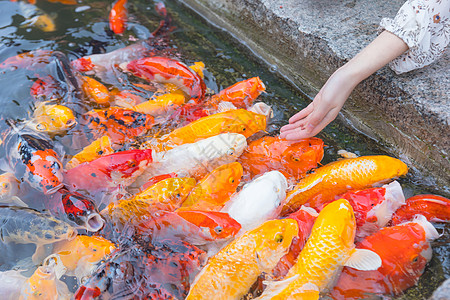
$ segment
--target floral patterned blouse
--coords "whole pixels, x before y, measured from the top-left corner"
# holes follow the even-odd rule
[[[410,49],[389,63],[389,67],[399,74],[429,65],[443,54],[450,40],[450,0],[408,0],[400,9],[394,19],[384,18],[381,21],[380,26],[390,32],[401,38],[408,46]]]

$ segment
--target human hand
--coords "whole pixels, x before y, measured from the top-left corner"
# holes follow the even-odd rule
[[[352,77],[347,75],[344,69],[339,69],[334,73],[333,73],[311,103],[305,108],[291,117],[289,120],[289,124],[284,126],[280,130],[280,138],[284,138],[288,140],[295,140],[312,137],[318,133],[332,121],[335,119],[351,92],[358,83],[359,82],[351,78]]]

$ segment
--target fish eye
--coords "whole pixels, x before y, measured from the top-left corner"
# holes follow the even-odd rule
[[[70,213],[68,213],[67,216],[69,220],[74,221],[75,221],[75,217],[74,214]]]
[[[61,167],[59,163],[55,161],[54,163],[53,161],[52,167],[53,169],[58,170],[61,168]]]
[[[234,155],[235,151],[235,149],[233,148],[231,148],[227,150],[227,155],[231,155],[229,156]]]
[[[296,162],[300,161],[301,160],[297,157],[292,157],[292,160]]]
[[[136,167],[137,163],[136,165],[136,161],[132,160],[130,162],[129,160],[128,166],[132,168],[135,167]]]
[[[416,263],[418,261],[419,257],[416,255],[412,260],[413,263]]]
[[[3,186],[4,189],[8,189],[9,188],[9,184],[8,183],[4,183]]]
[[[281,233],[277,233],[279,234],[276,234],[275,238],[275,242],[280,243],[282,242],[284,238],[282,234]]]
[[[230,179],[229,177],[229,183],[231,183],[231,184],[235,182],[235,180],[232,176]]]
[[[40,123],[36,125],[36,129],[40,131],[42,131],[46,130],[46,126],[42,123]]]
[[[222,233],[223,229],[221,226],[218,226],[214,228],[215,233],[218,234]]]
[[[102,155],[103,154],[103,150],[98,150],[97,153],[98,155]]]

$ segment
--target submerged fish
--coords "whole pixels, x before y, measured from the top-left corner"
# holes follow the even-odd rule
[[[165,57],[152,56],[121,64],[120,67],[125,71],[130,72],[134,75],[152,82],[165,83],[170,83],[175,85],[196,102],[201,102],[204,98],[206,87],[204,82],[198,74],[183,63],[177,60]]]
[[[111,97],[108,89],[103,84],[92,78],[87,76],[82,76],[82,88],[87,98],[93,102],[100,105],[107,106],[109,105]]]
[[[56,31],[56,26],[54,22],[55,16],[52,17],[36,6],[32,4],[27,3],[23,1],[19,1],[19,8],[20,12],[25,19],[21,26],[26,27],[32,26],[37,28],[45,32],[52,32]]]
[[[268,221],[232,241],[215,255],[209,259],[208,263],[196,277],[187,296],[186,300],[197,299],[211,299],[222,300],[241,299],[247,292],[262,272],[270,272],[275,266],[279,260],[287,251],[293,238],[298,233],[298,227],[297,222],[291,219],[284,219],[282,220],[274,220]]]
[[[383,228],[379,231],[372,235],[367,237],[357,245],[357,249],[367,249],[375,252],[381,257],[382,263],[381,267],[377,270],[373,271],[359,271],[355,269],[345,267],[336,285],[330,294],[333,299],[365,299],[371,296],[379,295],[390,296],[399,295],[408,288],[415,285],[424,271],[426,264],[430,261],[432,254],[432,250],[430,242],[436,239],[440,236],[432,224],[427,221],[425,217],[421,216],[417,216],[414,220],[396,226]]]
[[[127,0],[120,0],[116,1],[111,10],[109,16],[109,21],[110,29],[116,34],[121,34],[125,31],[126,27],[127,17],[127,10],[126,8]]]
[[[433,222],[450,222],[450,199],[446,198],[442,196],[429,194],[423,194],[414,196],[407,199],[405,205],[401,206],[398,210],[396,210],[392,218],[392,224],[395,225],[399,224],[403,222],[411,220],[416,214],[420,214],[426,217],[428,221]]]
[[[139,188],[151,178],[163,174],[176,173],[180,176],[187,176],[197,178],[201,178],[219,166],[225,164],[233,162],[241,155],[247,145],[245,136],[234,133],[225,133],[198,141],[194,143],[182,145],[170,150],[163,152],[156,152],[154,155],[154,161],[150,167],[134,182],[132,186]]]
[[[13,242],[19,244],[27,244],[31,243],[36,245],[36,252],[33,257],[33,261],[37,261],[43,253],[43,245],[54,243],[54,242],[67,239],[73,239],[77,233],[70,225],[47,214],[45,214],[33,209],[20,207],[10,207],[0,206],[0,241],[7,243]]]
[[[89,162],[94,160],[104,155],[112,154],[114,151],[111,144],[111,139],[107,136],[102,136],[102,137],[94,141],[72,157],[66,164],[66,170],[71,169],[85,162]]]
[[[72,110],[64,105],[50,104],[47,102],[40,102],[33,113],[33,118],[28,126],[32,125],[32,129],[36,130],[40,132],[46,132],[52,134],[59,134],[64,132],[75,126],[77,122]]]
[[[347,200],[343,199],[339,199],[327,205],[319,214],[313,226],[311,234],[299,256],[296,263],[289,271],[285,278],[281,281],[276,281],[268,282],[268,285],[261,296],[256,299],[288,299],[296,294],[300,294],[305,284],[316,286],[320,293],[324,293],[333,287],[341,272],[344,266],[348,266],[362,270],[377,270],[381,265],[381,259],[375,252],[364,249],[355,249],[354,241],[356,224],[352,208]]]
[[[25,283],[28,278],[21,274],[21,270],[9,270],[0,272],[0,294],[2,295],[2,299],[7,300],[15,300],[19,299],[22,287]]]
[[[364,156],[356,158],[345,159],[333,162],[319,168],[313,173],[306,176],[297,183],[293,190],[288,193],[282,215],[299,208],[303,204],[313,207],[317,207],[322,204],[333,200],[338,195],[353,189],[362,189],[372,187],[389,181],[393,179],[406,174],[408,170],[406,164],[399,160],[388,156],[381,155],[377,156]]]
[[[20,182],[12,173],[6,172],[0,175],[0,203],[7,204],[16,204],[19,206],[24,206],[24,207],[28,206],[18,197],[21,193]]]
[[[236,194],[232,196],[230,200],[222,210],[222,212],[226,212],[233,218],[241,224],[243,232],[244,231],[252,229],[261,224],[267,220],[277,217],[281,210],[283,202],[286,196],[287,181],[284,175],[277,171],[270,171],[248,183]]]

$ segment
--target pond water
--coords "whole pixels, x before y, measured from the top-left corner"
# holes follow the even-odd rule
[[[108,52],[134,43],[139,40],[149,38],[158,25],[162,18],[154,9],[154,3],[150,1],[135,0],[128,4],[129,26],[123,35],[115,35],[109,30],[108,17],[111,2],[84,0],[75,5],[68,5],[38,0],[36,6],[53,20],[56,27],[55,31],[46,32],[35,26],[25,25],[24,11],[19,2],[4,1],[0,2],[0,63],[8,58],[24,52],[39,49],[48,49],[62,52],[71,60],[87,55]],[[276,68],[269,67],[252,55],[240,44],[220,29],[212,27],[175,1],[166,1],[165,4],[172,19],[173,30],[170,34],[170,44],[187,65],[200,60],[206,64],[205,81],[207,87],[216,92],[239,81],[253,77],[259,76],[266,86],[266,92],[258,98],[273,107],[274,116],[266,131],[275,136],[281,126],[287,123],[290,116],[309,103],[309,99],[276,74]],[[36,105],[30,94],[30,89],[39,72],[61,77],[61,66],[56,63],[50,63],[45,68],[34,74],[28,70],[0,69],[0,121],[0,130],[5,133],[9,127],[3,120],[11,119],[21,121],[29,119]],[[354,153],[358,156],[384,154],[392,156],[384,146],[376,143],[367,137],[335,121],[317,136],[325,142],[325,151],[322,164],[334,161],[339,157],[337,152],[343,149]],[[438,231],[445,233],[439,239],[433,242],[433,258],[417,286],[408,290],[400,299],[421,299],[430,296],[433,290],[450,275],[450,254],[448,226],[437,224]],[[404,178],[399,179],[406,197],[428,193],[449,196],[426,183],[420,177],[410,174]],[[55,141],[63,145],[65,153],[69,155],[75,154],[70,145],[64,143],[70,138],[71,132],[66,136],[55,136]],[[72,109],[82,111],[79,106],[73,104]],[[5,262],[1,269],[5,270]]]

